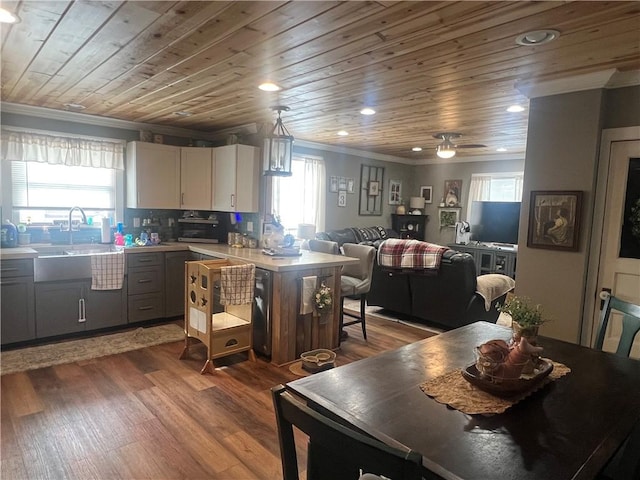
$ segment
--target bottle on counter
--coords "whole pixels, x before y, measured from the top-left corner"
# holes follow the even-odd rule
[[[1,225],[1,248],[9,248],[16,247],[18,243],[18,234],[17,227],[8,219]]]

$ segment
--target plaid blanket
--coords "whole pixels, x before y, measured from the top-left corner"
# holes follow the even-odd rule
[[[384,267],[414,269],[423,269],[438,270],[440,266],[442,255],[449,248],[438,245],[416,240],[398,239],[387,239],[380,245],[377,255],[378,264]]]
[[[221,286],[220,303],[223,305],[240,305],[252,303],[253,299],[255,283],[255,264],[244,264],[246,265],[227,266],[220,269],[221,275],[220,282]]]

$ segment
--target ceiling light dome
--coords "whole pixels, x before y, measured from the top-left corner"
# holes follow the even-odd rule
[[[365,107],[359,112],[363,115],[374,115],[376,112],[373,108],[367,107]]]
[[[443,143],[438,145],[436,151],[437,156],[441,158],[447,159],[455,156],[456,152],[455,146],[447,138]]]
[[[560,32],[556,30],[544,29],[546,30],[539,30],[527,32],[518,36],[515,41],[517,45],[529,46],[545,44],[550,42],[556,39],[560,36]]]

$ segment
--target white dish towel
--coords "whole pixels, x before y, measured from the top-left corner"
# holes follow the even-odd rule
[[[316,288],[317,280],[317,276],[302,277],[302,286],[301,297],[300,314],[305,315],[314,312],[314,296]]]
[[[92,283],[91,290],[114,290],[122,288],[124,275],[124,253],[120,252],[119,253],[95,254],[91,256]]]

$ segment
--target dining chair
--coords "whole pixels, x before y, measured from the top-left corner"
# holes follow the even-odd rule
[[[342,270],[341,279],[341,291],[340,326],[341,338],[347,337],[346,332],[343,333],[343,327],[359,323],[361,323],[364,340],[367,340],[366,327],[366,318],[365,314],[367,294],[370,290],[373,272],[376,249],[371,246],[358,244],[346,243],[342,247],[345,256],[359,259],[359,263],[344,265]],[[360,315],[345,313],[344,308],[344,301],[345,297],[355,297],[359,299],[360,303]],[[345,315],[354,319],[345,323],[344,320]]]
[[[621,300],[613,295],[607,295],[602,309],[598,331],[595,344],[595,348],[602,350],[607,328],[612,310],[622,313],[622,331],[616,351],[617,355],[629,357],[633,344],[634,340],[640,329],[640,306]]]
[[[309,250],[317,252],[324,253],[339,255],[340,254],[340,250],[337,242],[331,241],[314,239],[310,239],[308,243],[309,243]]]
[[[599,327],[594,348],[602,350],[611,312],[616,311],[622,313],[622,333],[615,353],[620,356],[629,357],[634,340],[640,329],[640,306],[622,300],[607,293],[601,314]],[[640,451],[640,423],[634,428],[626,441],[599,475],[597,480],[613,480],[640,479],[640,455],[636,452]]]
[[[286,391],[282,384],[271,389],[275,412],[280,448],[283,472],[283,480],[299,480],[298,461],[294,435],[294,427],[308,436],[307,461],[307,480],[357,480],[359,475],[367,474],[360,478],[391,478],[395,480],[420,480],[421,476],[422,455],[410,449],[392,447],[336,422],[320,412],[309,407],[305,402]]]

